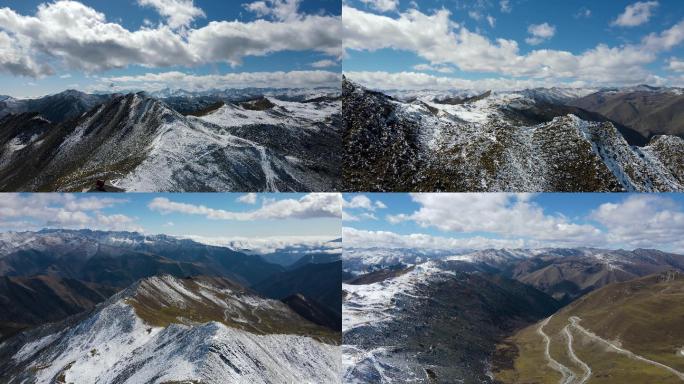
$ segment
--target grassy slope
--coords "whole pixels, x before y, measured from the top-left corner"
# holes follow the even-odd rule
[[[210,300],[199,300],[179,293],[184,299],[183,307],[175,305],[167,305],[158,301],[154,295],[138,294],[126,301],[131,305],[142,319],[151,325],[165,327],[173,323],[193,324],[214,321],[220,322],[231,328],[241,329],[256,334],[292,334],[308,336],[321,341],[338,345],[340,337],[339,333],[309,322],[292,311],[283,303],[273,300],[268,308],[244,308],[243,300],[250,302],[256,299],[255,294],[241,287],[228,283],[223,279],[214,279],[213,284],[223,284],[229,291],[214,290],[210,292],[219,299],[228,303],[232,302],[235,309],[227,311],[225,307],[217,305]],[[182,283],[186,288],[201,298],[200,292],[204,289],[195,280],[183,279]],[[236,299],[244,295],[255,298]],[[243,310],[236,310],[242,306]]]
[[[551,337],[551,356],[581,377],[584,370],[569,357],[567,350],[567,340],[563,334],[563,330],[572,315],[582,318],[580,324],[599,336],[645,358],[659,362],[680,371],[684,371],[684,356],[676,354],[684,345],[684,298],[684,278],[680,273],[672,280],[666,280],[662,274],[622,283],[611,284],[580,299],[558,312],[544,328],[544,332]],[[591,339],[578,330],[570,327],[574,339],[573,346],[576,355],[591,367],[593,372],[587,383],[681,383],[681,379],[664,369],[617,353],[603,343]],[[544,354],[544,341],[537,331],[539,324],[535,324],[517,333],[499,346],[500,355],[507,351],[513,361],[508,364],[499,364],[495,368],[496,379],[504,383],[558,383],[561,375],[548,367]]]

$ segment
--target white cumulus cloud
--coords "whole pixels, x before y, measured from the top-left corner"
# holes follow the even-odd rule
[[[127,202],[123,199],[104,197],[83,197],[72,194],[23,194],[5,193],[0,200],[0,228],[7,230],[34,230],[48,227],[63,228],[87,228],[91,229],[144,231],[134,218],[121,214],[105,214],[101,210]]]
[[[399,0],[360,0],[364,3],[368,5],[372,8],[381,12],[386,12],[393,11],[397,10],[399,4]]]
[[[0,8],[0,70],[17,75],[39,77],[55,73],[55,68],[96,72],[136,65],[148,67],[195,66],[214,63],[227,63],[238,67],[246,56],[262,56],[281,51],[314,51],[337,57],[341,55],[341,25],[339,16],[313,15],[298,13],[299,1],[280,1],[270,2],[275,18],[254,20],[249,22],[229,21],[212,21],[200,28],[190,28],[191,21],[205,14],[189,0],[138,0],[141,5],[154,7],[168,22],[156,27],[146,25],[137,30],[130,30],[115,22],[106,19],[106,15],[80,2],[71,0],[58,0],[39,5],[34,15],[23,15],[9,8]]]
[[[188,27],[193,20],[199,17],[204,17],[206,16],[203,10],[195,6],[193,0],[138,0],[138,4],[155,8],[159,14],[167,19],[168,25],[172,28]]]
[[[165,197],[157,197],[148,204],[149,209],[165,214],[172,213],[179,213],[204,216],[209,219],[222,220],[248,221],[261,219],[268,220],[293,219],[330,218],[341,218],[342,205],[341,196],[335,193],[310,193],[298,199],[265,200],[260,208],[249,211],[232,211],[210,208],[203,205],[175,202]]]
[[[659,53],[672,49],[684,40],[684,20],[664,31],[647,35],[639,43],[614,46],[599,44],[580,53],[550,49],[534,49],[522,55],[517,41],[504,38],[491,39],[477,32],[473,32],[462,24],[452,20],[450,11],[444,8],[425,13],[415,9],[410,9],[393,16],[371,13],[343,4],[343,29],[345,50],[376,51],[382,49],[390,49],[413,52],[419,57],[429,62],[430,66],[451,65],[465,72],[491,73],[500,78],[491,77],[484,80],[529,80],[551,84],[574,82],[595,86],[646,83],[654,84],[666,82],[649,71],[646,66],[657,60]],[[530,25],[528,43],[537,44],[554,37],[556,31],[555,26],[545,23]],[[396,77],[417,81],[435,80],[430,78],[404,74]],[[397,82],[392,89],[405,88],[405,83]]]
[[[93,86],[95,90],[119,91],[117,90],[141,89],[147,91],[155,91],[167,88],[180,88],[190,91],[198,91],[216,88],[239,88],[252,87],[299,88],[332,87],[338,88],[342,76],[336,72],[317,70],[312,71],[270,72],[246,72],[230,73],[222,75],[195,75],[176,71],[127,76],[101,77],[99,83]]]
[[[242,195],[237,198],[236,201],[247,204],[256,204],[257,200],[257,194],[255,193],[248,193],[243,195]]]
[[[641,2],[641,1],[627,6],[622,14],[619,15],[610,25],[625,27],[632,27],[641,25],[647,22],[650,18],[654,9],[659,5],[658,1],[651,1]]]
[[[542,43],[552,38],[555,34],[556,30],[555,26],[553,26],[545,22],[541,24],[533,24],[528,27],[528,32],[531,36],[525,39],[526,42],[531,45],[537,45]]]

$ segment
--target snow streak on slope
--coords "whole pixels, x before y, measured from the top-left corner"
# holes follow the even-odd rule
[[[342,290],[348,292],[343,304],[343,332],[362,326],[378,326],[383,320],[391,319],[390,313],[394,308],[391,301],[397,296],[402,295],[416,297],[412,292],[416,283],[425,282],[431,275],[449,273],[437,268],[433,262],[426,262],[397,277],[384,280],[376,283],[359,285],[343,284]]]
[[[213,322],[193,327],[182,325],[172,325],[160,332],[127,360],[122,359],[110,370],[105,373],[101,380],[104,383],[117,383],[125,376],[125,383],[160,382],[190,380],[197,380],[203,383],[214,384],[245,382],[264,384],[269,383],[308,383],[333,382],[338,378],[339,358],[338,347],[317,342],[307,337],[287,335],[257,335],[227,327],[220,323]],[[132,367],[136,367],[136,372],[129,376],[127,372]]]
[[[11,135],[0,137],[0,189],[28,191],[35,190],[86,191],[94,188],[96,180],[104,179],[127,191],[146,192],[169,191],[328,191],[339,189],[340,155],[335,150],[341,141],[340,130],[340,101],[331,95],[301,102],[262,98],[237,104],[227,104],[207,116],[199,117],[181,115],[166,104],[143,93],[118,95],[78,117],[59,125],[47,122],[39,116],[21,115],[2,120],[0,128],[7,129]],[[26,129],[37,116],[46,128],[27,138]]]
[[[229,103],[209,115],[199,118],[175,119],[160,128],[160,133],[149,146],[149,154],[138,168],[113,184],[130,191],[162,191],[175,190],[198,191],[229,191],[250,189],[275,192],[282,190],[302,190],[309,182],[299,176],[302,172],[298,159],[303,154],[295,153],[276,153],[265,144],[245,137],[233,129],[248,127],[258,133],[264,126],[276,126],[289,131],[305,129],[315,133],[327,124],[332,114],[340,112],[333,102],[328,104],[286,102],[273,99],[277,107],[263,111],[246,109]],[[308,188],[317,189],[321,186],[312,185]]]
[[[345,177],[349,188],[377,191],[397,190],[410,191],[442,190],[455,191],[513,191],[528,192],[553,191],[684,191],[684,159],[680,149],[684,146],[684,139],[669,135],[666,140],[655,138],[645,147],[631,147],[615,126],[594,114],[574,107],[537,101],[537,96],[519,92],[484,94],[470,98],[437,99],[429,97],[405,100],[388,97],[345,80],[343,89],[346,137],[345,148]],[[586,121],[578,116],[601,121]]]
[[[150,144],[148,156],[135,170],[113,184],[128,191],[166,191],[183,189],[187,191],[214,190],[240,190],[244,182],[264,185],[265,190],[274,191],[273,185],[268,182],[273,176],[265,149],[253,142],[226,133],[222,133],[212,127],[199,124],[185,124],[180,121],[163,125],[160,129],[162,133]],[[238,174],[238,170],[243,170],[242,174]]]
[[[13,378],[17,381],[51,382],[56,377],[68,383],[156,383],[196,381],[206,383],[248,382],[253,383],[332,382],[338,380],[341,367],[339,347],[307,336],[287,333],[294,327],[302,330],[318,328],[292,312],[283,302],[261,298],[238,288],[218,288],[216,280],[179,279],[167,276],[145,279],[112,297],[87,316],[83,316],[74,324],[50,333],[55,326],[49,326],[27,333],[25,343],[12,358],[15,371]],[[216,321],[199,321],[215,314],[220,314]],[[5,355],[10,347],[0,344],[0,354]]]
[[[62,375],[66,378],[66,382],[95,383],[102,375],[113,367],[121,358],[129,358],[134,350],[144,345],[154,337],[162,329],[158,327],[151,327],[143,323],[135,314],[132,308],[120,301],[114,301],[94,314],[90,318],[67,330],[57,337],[51,336],[55,340],[47,344],[43,341],[29,345],[14,357],[17,362],[31,362],[28,366],[36,372],[36,382],[49,382],[54,377]],[[39,347],[45,347],[46,353]]]

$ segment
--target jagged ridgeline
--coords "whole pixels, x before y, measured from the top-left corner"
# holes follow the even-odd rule
[[[476,96],[450,97],[436,96],[430,92],[398,93],[394,96],[370,90],[345,78],[343,83],[344,153],[343,177],[346,191],[516,191],[527,192],[552,191],[684,191],[684,143],[681,120],[675,112],[682,98],[680,90],[646,89],[603,90],[591,95],[554,89],[539,89],[516,92],[487,92]],[[646,92],[651,99],[641,103],[636,113],[628,114],[615,106],[620,101]],[[611,101],[602,103],[604,93]]]
[[[91,95],[75,91],[69,91],[35,100],[18,100],[7,97],[0,98],[0,191],[86,191],[96,187],[98,179],[114,190],[151,192],[163,191],[337,191],[341,185],[341,123],[339,90],[264,90],[220,91],[199,93],[185,92],[178,93]]]
[[[194,383],[215,384],[247,382],[254,383],[339,382],[341,327],[341,263],[339,254],[315,253],[313,249],[303,249],[299,259],[272,263],[261,256],[162,235],[148,236],[136,233],[81,230],[45,230],[37,232],[0,232],[0,361],[0,383]]]

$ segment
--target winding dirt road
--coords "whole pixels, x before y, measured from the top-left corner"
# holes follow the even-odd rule
[[[684,380],[684,373],[681,372],[673,368],[658,362],[651,360],[620,347],[586,329],[579,324],[581,318],[574,316],[569,318],[570,325],[578,330],[587,336],[608,346],[617,352],[626,355],[631,358],[665,369],[675,375],[682,380]]]
[[[537,329],[537,333],[542,336],[545,341],[545,356],[548,362],[548,365],[553,369],[561,373],[562,377],[558,384],[573,384],[576,378],[577,378],[573,371],[566,366],[560,363],[556,360],[550,355],[550,347],[551,341],[549,337],[543,330],[544,326],[546,326],[553,316],[550,316],[543,321]]]
[[[592,375],[592,371],[590,367],[576,355],[572,347],[573,339],[572,333],[570,332],[569,327],[571,325],[567,325],[562,329],[565,335],[567,340],[567,346],[568,354],[573,361],[583,369],[584,374],[576,384],[583,384],[587,382]]]

